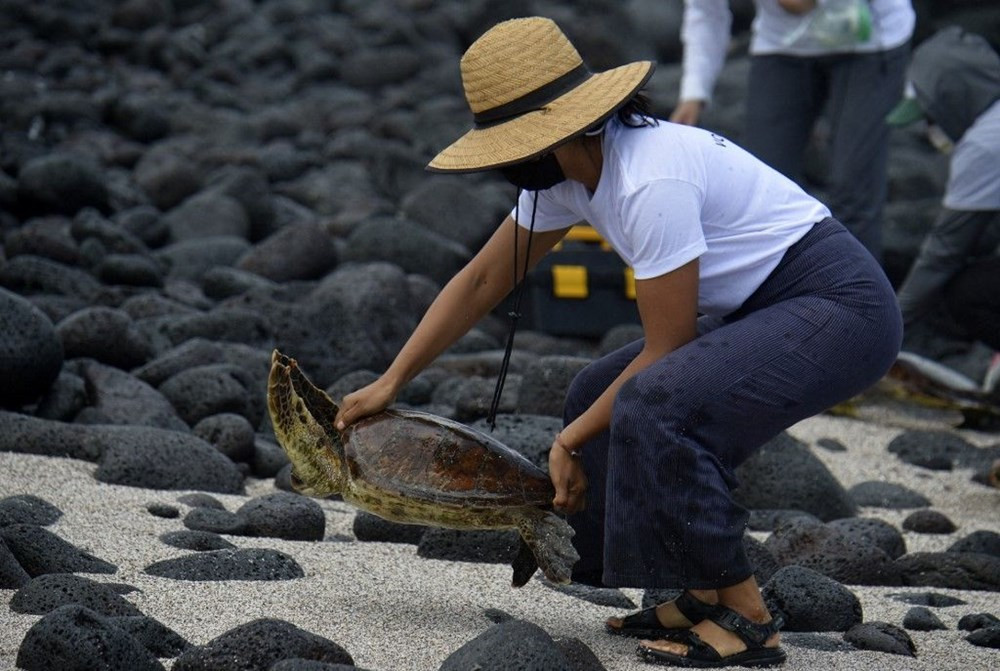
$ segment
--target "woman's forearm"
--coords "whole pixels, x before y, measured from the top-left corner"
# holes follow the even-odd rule
[[[449,281],[432,303],[414,331],[383,376],[397,391],[472,328],[510,291],[512,280],[505,283],[499,278],[489,278],[468,266]]]
[[[495,233],[474,258],[446,284],[432,304],[383,377],[396,392],[473,327],[501,301],[514,288],[514,244],[516,223],[508,216]],[[533,268],[546,252],[565,235],[565,229],[536,233],[531,236],[530,251],[527,268]],[[517,242],[518,276],[525,272],[524,260],[529,250],[529,233],[518,228]]]

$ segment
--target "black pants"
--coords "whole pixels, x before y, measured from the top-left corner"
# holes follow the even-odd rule
[[[965,330],[969,336],[984,343],[995,350],[1000,350],[1000,256],[991,256],[971,263],[946,285],[944,292],[946,306],[951,315]]]
[[[721,320],[701,320],[699,337],[640,372],[623,386],[615,400],[610,428],[583,446],[582,464],[588,478],[587,509],[568,518],[577,533],[573,542],[581,556],[572,577],[579,582],[624,587],[718,588],[736,584],[753,574],[742,544],[748,512],[733,501],[730,491],[738,485],[732,471],[764,443],[789,426],[862,391],[886,373],[901,347],[902,321],[892,288],[875,259],[833,218],[822,221],[787,251],[778,267],[738,311]],[[640,351],[641,340],[593,362],[578,374],[568,392],[564,416],[567,424],[586,410]]]
[[[816,121],[824,110],[829,121],[828,174],[824,200],[838,219],[851,231],[880,263],[882,252],[882,209],[886,198],[889,128],[884,119],[902,96],[905,68],[908,62],[909,46],[905,45],[889,51],[869,54],[845,54],[809,57],[781,55],[752,56],[746,105],[746,126],[741,145],[774,168],[801,184],[807,146]]]

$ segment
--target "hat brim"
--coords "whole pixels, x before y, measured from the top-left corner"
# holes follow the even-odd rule
[[[904,98],[890,112],[886,117],[886,121],[889,125],[900,127],[909,125],[925,117],[923,109],[915,98]]]
[[[531,159],[547,152],[609,116],[623,103],[633,96],[651,77],[655,64],[650,61],[640,61],[591,75],[585,82],[541,108],[496,125],[471,130],[443,150],[428,164],[427,169],[436,172],[473,172],[497,168]]]

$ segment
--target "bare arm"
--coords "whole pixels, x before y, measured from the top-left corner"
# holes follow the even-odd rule
[[[385,373],[377,381],[344,397],[337,419],[337,426],[341,429],[360,418],[381,410],[391,403],[401,388],[473,327],[511,291],[514,285],[514,257],[513,246],[516,223],[508,216],[475,257],[448,282],[433,302],[412,334]],[[530,234],[522,229],[517,231],[519,274],[523,271],[523,261],[531,238],[530,270],[565,234],[568,229]]]
[[[671,122],[697,126],[704,107],[710,99],[717,78],[724,65],[730,38],[732,15],[727,0],[686,0],[681,31],[683,45],[682,76],[678,103],[670,117]]]
[[[614,402],[621,387],[636,374],[664,356],[694,339],[696,335],[699,265],[696,259],[681,267],[658,277],[636,281],[636,298],[645,337],[644,347],[637,356],[585,412],[562,430],[550,451],[549,460],[550,475],[556,488],[555,507],[568,512],[575,512],[583,508],[586,483],[579,465],[568,454],[595,435],[609,426]]]

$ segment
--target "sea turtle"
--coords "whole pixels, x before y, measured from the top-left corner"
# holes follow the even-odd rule
[[[559,584],[569,583],[573,563],[579,558],[571,542],[573,529],[552,510],[553,487],[547,474],[522,455],[489,436],[453,421],[428,413],[394,408],[363,418],[339,432],[333,424],[339,407],[325,392],[311,383],[295,360],[274,350],[268,385],[268,406],[276,437],[292,463],[292,486],[301,493],[322,498],[336,493],[355,506],[392,521],[460,529],[517,529],[523,542],[514,564],[513,586],[523,586],[539,566],[548,579]]]

